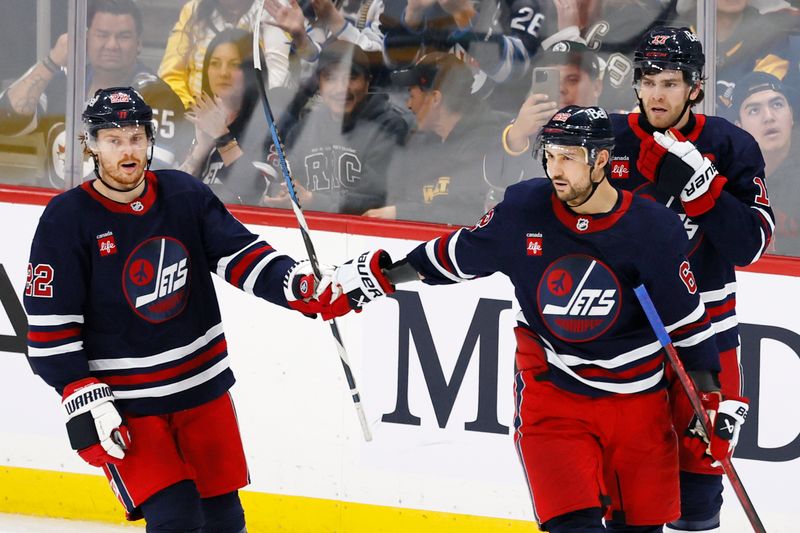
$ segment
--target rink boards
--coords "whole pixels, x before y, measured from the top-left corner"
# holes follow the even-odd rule
[[[363,313],[340,319],[340,325],[374,439],[364,443],[328,326],[261,301],[217,282],[232,367],[238,380],[233,389],[252,481],[244,497],[251,532],[281,530],[297,532],[491,531],[535,531],[529,496],[513,446],[513,325],[517,307],[507,278],[496,276],[459,285],[433,288],[417,283],[407,284],[392,298],[370,304]],[[0,425],[0,511],[114,521],[122,515],[104,479],[69,449],[56,394],[32,374],[23,354],[24,318],[18,315],[30,242],[46,196],[0,190],[0,223],[2,227],[0,286]],[[751,413],[742,435],[735,464],[769,531],[789,531],[800,521],[795,480],[800,479],[800,419],[796,414],[796,385],[800,380],[800,278],[796,261],[765,261],[758,271],[739,272],[738,305],[742,334],[746,392],[751,400]],[[381,247],[400,258],[418,243],[447,230],[429,225],[388,225],[346,217],[310,216],[313,239],[322,262],[339,263],[364,250]],[[235,214],[276,248],[299,258],[306,257],[299,232],[287,214],[240,208]],[[726,531],[747,531],[746,522],[730,490],[724,507]]]

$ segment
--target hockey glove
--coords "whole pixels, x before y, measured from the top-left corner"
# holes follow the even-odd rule
[[[685,443],[688,449],[693,450],[700,457],[709,457],[713,460],[711,467],[720,466],[720,461],[731,455],[738,441],[740,429],[745,422],[748,411],[748,399],[741,397],[732,397],[721,401],[718,393],[700,393],[703,405],[708,414],[712,433],[710,440],[696,415],[693,417],[686,432]]]
[[[656,188],[666,195],[679,197],[688,216],[698,216],[713,208],[727,179],[719,175],[712,162],[698,151],[695,145],[685,139],[675,130],[670,130],[668,136],[655,131],[653,136],[656,143],[667,151],[661,164],[658,168],[656,178]]]
[[[344,294],[349,310],[361,311],[363,306],[376,298],[393,293],[395,289],[382,270],[392,265],[392,260],[388,253],[383,250],[378,250],[363,253],[356,258],[346,262],[337,268],[334,277],[334,281]]]
[[[350,309],[344,300],[337,300],[332,291],[334,287],[332,283],[334,272],[334,267],[327,265],[320,265],[322,280],[316,280],[311,264],[307,259],[294,264],[284,277],[284,293],[289,307],[302,313],[309,318],[316,318],[317,314],[321,314],[323,319],[327,321],[347,313]]]
[[[68,418],[66,425],[71,445],[88,464],[99,467],[107,463],[119,464],[125,456],[125,451],[130,447],[131,437],[122,417],[115,406],[113,394],[109,386],[94,378],[87,378],[71,383],[63,389],[62,405]]]

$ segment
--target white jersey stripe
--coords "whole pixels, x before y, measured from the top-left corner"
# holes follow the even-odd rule
[[[83,350],[83,341],[79,341],[52,347],[44,348],[28,347],[28,357],[44,357],[55,356],[78,351]]]
[[[671,332],[685,325],[695,322],[701,318],[705,312],[705,306],[701,300],[696,308],[688,315],[674,323],[665,327],[668,332]]]
[[[282,254],[276,251],[272,251],[262,258],[251,271],[244,282],[242,289],[249,294],[254,294],[253,292],[254,286],[260,274],[267,265]]]
[[[773,217],[769,216],[765,210],[760,207],[756,206],[750,206],[751,208],[756,210],[761,213],[761,214],[766,221],[770,228],[770,230],[774,232],[775,226],[775,222]]]
[[[259,240],[257,236],[254,240],[241,249],[226,257],[220,259],[217,264],[216,274],[223,279],[226,279],[225,274],[226,269],[230,262],[244,252]]]
[[[73,323],[84,323],[84,319],[83,315],[28,315],[28,322],[29,326],[55,326]]]
[[[660,342],[656,341],[616,356],[610,359],[586,359],[575,355],[558,353],[554,350],[552,345],[544,339],[543,340],[553,353],[553,354],[570,367],[582,365],[591,365],[606,369],[618,368],[652,355],[658,352],[661,348]]]
[[[156,387],[136,389],[120,391],[112,388],[115,399],[135,399],[157,397],[162,397],[182,392],[209,381],[221,373],[229,367],[229,359],[226,357],[213,366],[200,373],[181,381]]]
[[[115,359],[98,359],[89,361],[89,369],[95,371],[138,369],[145,369],[154,366],[178,360],[196,351],[209,343],[214,339],[224,332],[221,322],[211,328],[204,334],[191,343],[187,345],[179,347],[160,353],[149,356],[138,356]]]
[[[735,294],[737,290],[737,282],[731,282],[726,284],[723,288],[711,291],[700,292],[701,300],[706,304],[723,300],[732,294]]]
[[[707,339],[715,335],[716,331],[713,327],[708,327],[708,328],[692,336],[673,343],[677,347],[689,347],[694,346]]]
[[[443,267],[436,256],[436,244],[440,239],[436,239],[427,242],[425,246],[426,253],[429,260],[438,271],[444,276],[452,281],[457,282],[464,281],[461,279],[452,274]]]
[[[738,326],[738,320],[735,315],[726,318],[717,322],[712,320],[712,326],[716,333],[721,333],[730,329],[734,328]]]
[[[448,244],[448,251],[450,260],[457,273],[458,276],[465,279],[471,279],[477,276],[465,274],[461,269],[456,259],[456,255],[455,250],[457,241],[463,229],[462,227],[453,235]]]

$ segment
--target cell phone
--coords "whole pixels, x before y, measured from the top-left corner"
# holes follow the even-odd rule
[[[531,94],[544,94],[548,96],[549,100],[554,102],[559,103],[560,99],[560,69],[557,67],[537,67],[533,69],[532,75]]]

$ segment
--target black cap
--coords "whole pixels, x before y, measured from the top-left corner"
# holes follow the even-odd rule
[[[351,72],[363,74],[368,77],[370,74],[370,66],[369,59],[365,51],[355,44],[341,40],[337,40],[322,49],[318,58],[317,69],[318,74],[323,70],[334,65],[350,63]]]
[[[415,65],[406,69],[398,70],[391,73],[391,82],[397,86],[418,86],[424,90],[439,90],[457,96],[463,96],[471,94],[474,77],[470,68],[453,54],[445,52],[431,52],[420,58]]]
[[[793,88],[785,84],[777,77],[766,72],[759,71],[755,71],[748,74],[736,82],[731,98],[731,106],[732,110],[737,117],[741,107],[744,102],[749,96],[762,91],[771,90],[783,94],[794,110],[795,104],[796,93]]]
[[[561,65],[572,65],[576,66],[588,74],[590,78],[595,79],[599,78],[601,70],[599,58],[594,51],[582,43],[571,41],[559,41],[543,54],[540,62],[536,62],[542,66]]]

